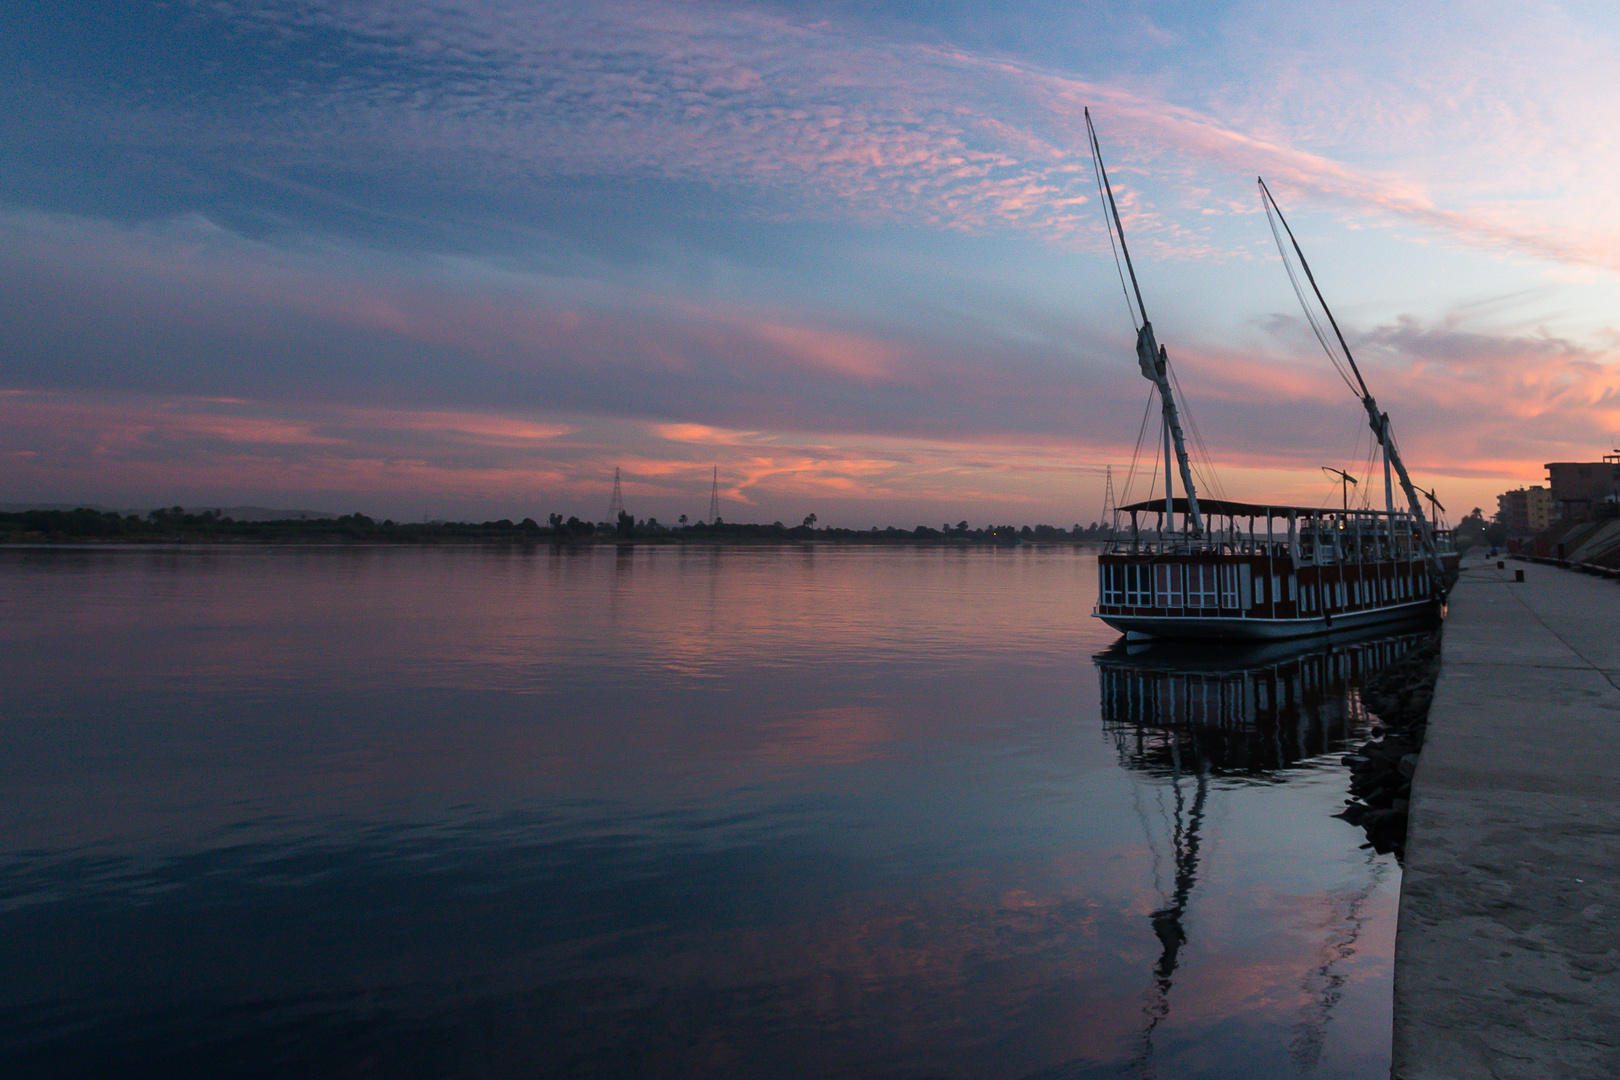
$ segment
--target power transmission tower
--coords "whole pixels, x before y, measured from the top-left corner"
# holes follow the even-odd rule
[[[719,513],[717,467],[716,465],[713,470],[713,475],[709,513],[709,521],[711,525],[719,520]]]
[[[607,521],[617,523],[620,515],[624,510],[621,486],[620,469],[616,466],[612,493],[607,515]]]
[[[1107,524],[1111,530],[1117,530],[1117,523],[1118,509],[1112,480],[1111,465],[1106,467],[1106,483],[1105,496],[1102,514],[1103,522]]]

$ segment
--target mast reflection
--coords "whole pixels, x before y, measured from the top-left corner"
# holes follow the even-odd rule
[[[1148,918],[1161,950],[1143,997],[1143,1026],[1130,1072],[1143,1077],[1154,1076],[1154,1033],[1170,1014],[1170,996],[1182,949],[1187,943],[1185,918],[1196,888],[1211,783],[1284,784],[1293,770],[1307,768],[1364,733],[1369,721],[1359,699],[1359,685],[1434,633],[1419,623],[1395,634],[1323,637],[1284,643],[1227,647],[1165,642],[1132,645],[1122,641],[1094,658],[1099,671],[1102,722],[1137,790],[1136,803],[1154,859],[1155,885],[1162,901]],[[1291,1048],[1298,1068],[1307,1073],[1320,1058],[1324,1036],[1344,980],[1339,968],[1355,954],[1364,903],[1383,877],[1383,865],[1369,862],[1369,880],[1339,907],[1322,962],[1304,978],[1308,1004]],[[1148,805],[1156,804],[1165,820],[1156,827],[1149,822]],[[1143,781],[1158,794],[1152,801],[1142,798]]]

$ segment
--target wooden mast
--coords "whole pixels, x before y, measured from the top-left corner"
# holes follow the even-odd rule
[[[1362,402],[1368,413],[1370,426],[1382,446],[1388,465],[1392,465],[1409,502],[1411,512],[1418,524],[1426,561],[1436,591],[1444,588],[1444,573],[1431,527],[1423,512],[1418,493],[1396,449],[1388,415],[1380,411],[1363,378],[1339,327],[1317,284],[1298,243],[1263,179],[1256,177],[1268,212],[1273,212],[1285,231],[1309,283],[1327,317],[1356,381]],[[1283,256],[1286,264],[1287,255],[1285,250]]]
[[[1185,492],[1191,535],[1203,535],[1203,523],[1178,413],[1168,376],[1168,358],[1165,348],[1157,343],[1145,307],[1126,243],[1120,218],[1103,162],[1093,124],[1087,108],[1085,114],[1090,144],[1099,180],[1105,193],[1114,231],[1118,237],[1135,296],[1136,310],[1141,316],[1136,349],[1142,375],[1156,385],[1161,400],[1164,421],[1168,433],[1167,440],[1172,442]],[[1173,501],[1169,476],[1168,453],[1166,459],[1166,514],[1167,524]]]

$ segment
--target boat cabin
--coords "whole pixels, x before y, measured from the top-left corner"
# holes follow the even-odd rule
[[[1422,614],[1433,609],[1435,594],[1419,522],[1409,513],[1362,509],[1331,509],[1268,505],[1199,499],[1206,526],[1198,536],[1166,526],[1188,511],[1185,498],[1169,501],[1140,503],[1120,508],[1130,515],[1131,531],[1118,534],[1099,559],[1099,600],[1094,614],[1118,629],[1150,636],[1286,637]],[[1447,535],[1435,535],[1447,550]]]

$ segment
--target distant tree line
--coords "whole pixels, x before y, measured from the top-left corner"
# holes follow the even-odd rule
[[[1457,524],[1452,532],[1453,545],[1461,551],[1473,546],[1486,546],[1499,547],[1505,544],[1508,532],[1505,511],[1500,511],[1488,522],[1482,508],[1476,507]]]
[[[507,519],[477,523],[442,522],[398,523],[357,513],[331,518],[295,518],[261,521],[236,521],[215,511],[186,512],[178,506],[138,515],[88,509],[24,511],[0,514],[0,543],[111,541],[116,542],[415,542],[539,539],[549,532],[531,518],[515,524]]]
[[[297,518],[263,521],[236,521],[215,511],[188,512],[177,506],[139,515],[89,509],[0,512],[0,543],[79,543],[90,542],[163,543],[432,543],[509,542],[589,543],[626,540],[646,542],[769,542],[820,541],[1013,546],[1017,545],[1092,542],[1109,539],[1110,529],[1096,523],[1066,529],[1045,524],[969,526],[965,520],[953,525],[858,529],[815,527],[816,515],[808,515],[800,525],[740,523],[722,521],[666,524],[653,517],[639,519],[622,512],[616,522],[592,522],[552,513],[543,526],[532,518],[469,522],[394,522],[356,513],[333,518]]]

